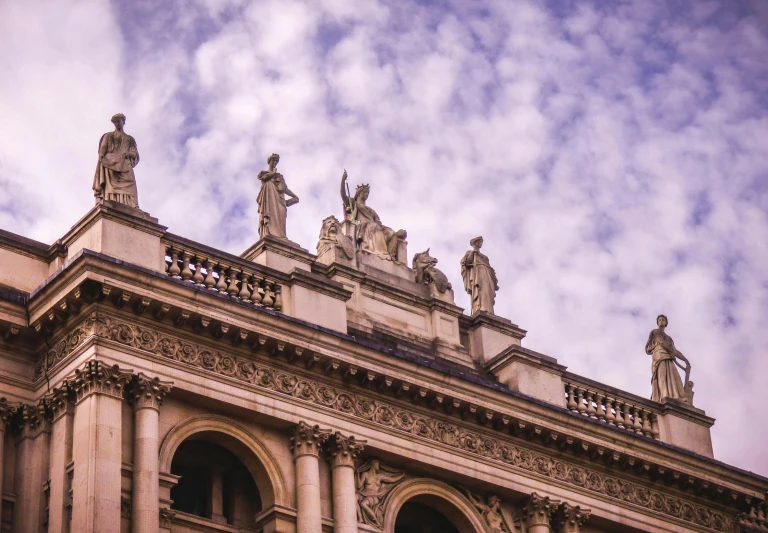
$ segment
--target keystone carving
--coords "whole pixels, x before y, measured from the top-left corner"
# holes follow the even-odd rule
[[[319,456],[322,446],[328,439],[332,431],[327,429],[322,429],[317,425],[311,426],[303,422],[299,422],[293,429],[290,441],[290,446],[295,458],[305,455],[310,455]]]
[[[329,442],[327,449],[333,467],[342,466],[354,467],[358,456],[362,452],[367,441],[363,440],[358,440],[353,436],[346,437],[337,431]]]
[[[98,360],[91,360],[86,363],[83,368],[75,371],[75,376],[72,382],[78,402],[84,398],[92,394],[103,394],[117,398],[122,399],[124,387],[131,381],[133,376],[132,372],[121,370],[117,365],[109,366]]]
[[[130,392],[130,400],[133,402],[135,409],[150,408],[158,410],[163,401],[164,397],[169,393],[173,385],[172,382],[161,381],[158,377],[151,378],[140,372],[134,377]]]

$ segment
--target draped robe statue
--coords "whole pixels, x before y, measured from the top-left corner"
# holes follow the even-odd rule
[[[138,195],[135,177],[133,169],[139,162],[139,156],[135,139],[123,131],[125,116],[119,112],[110,119],[115,124],[115,130],[102,136],[99,143],[99,158],[93,184],[94,195],[99,203],[104,200],[115,202],[138,208]]]
[[[473,248],[465,254],[461,261],[461,272],[466,292],[471,295],[471,304],[472,314],[481,311],[494,314],[495,295],[499,288],[495,271],[490,265],[488,257],[479,251],[483,243],[483,237],[476,237],[469,242]]]
[[[357,187],[354,196],[350,196],[346,188],[347,173],[344,171],[341,184],[341,195],[346,215],[351,218],[356,228],[354,241],[356,246],[365,252],[385,260],[397,262],[398,242],[408,237],[405,230],[396,231],[383,225],[375,210],[366,204],[370,189],[370,185],[364,184]]]
[[[652,395],[651,400],[658,402],[670,397],[688,403],[692,403],[692,383],[687,379],[690,371],[690,363],[681,352],[677,350],[671,337],[665,333],[665,329],[668,324],[667,316],[660,315],[657,319],[658,328],[651,331],[645,349],[647,354],[652,355]],[[684,361],[686,365],[686,383],[684,386],[676,367],[676,358]]]
[[[268,159],[268,170],[262,170],[257,177],[261,182],[261,187],[257,199],[259,216],[259,235],[261,239],[268,235],[279,238],[287,239],[286,231],[287,213],[287,207],[299,203],[299,198],[288,188],[282,175],[275,170],[279,160],[279,154],[272,154]],[[291,196],[286,202],[285,195]]]

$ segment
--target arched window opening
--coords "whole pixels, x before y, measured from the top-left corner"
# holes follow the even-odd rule
[[[440,512],[429,505],[415,501],[408,501],[401,508],[397,515],[395,526],[395,533],[459,533],[459,531],[449,519]]]
[[[173,457],[171,464],[171,473],[180,477],[178,484],[171,489],[172,509],[211,520],[218,523],[224,523],[238,527],[253,527],[255,515],[262,510],[260,493],[251,473],[237,456],[227,449],[217,444],[203,440],[189,439],[180,444]]]

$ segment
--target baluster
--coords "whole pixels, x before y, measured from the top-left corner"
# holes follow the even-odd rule
[[[606,408],[605,404],[606,400],[606,395],[602,393],[598,393],[595,398],[597,402],[597,417],[599,421],[605,422],[606,418]]]
[[[591,418],[596,418],[596,411],[593,405],[593,396],[596,394],[588,390],[585,392],[585,396],[587,404],[586,414]]]
[[[643,418],[642,422],[643,422],[642,428],[644,436],[651,437],[652,435],[652,426],[650,420],[652,415],[649,411],[645,410],[643,412]]]
[[[282,296],[282,289],[280,285],[276,284],[274,286],[275,301],[274,299],[273,308],[276,310],[281,310],[283,305]]]
[[[202,271],[202,267],[203,261],[198,255],[194,259],[195,271],[193,275],[192,280],[195,284],[199,285],[203,283],[204,277]]]
[[[216,281],[213,276],[213,270],[211,262],[207,258],[202,263],[206,271],[206,275],[203,282],[206,287],[210,289],[215,285]]]
[[[637,407],[633,407],[633,412],[634,418],[633,422],[632,427],[635,433],[642,434],[642,426],[640,414],[641,409]]]
[[[583,397],[584,391],[581,387],[577,388],[577,410],[580,414],[584,414],[586,410],[586,408],[583,401]]]
[[[274,302],[273,295],[271,289],[271,284],[265,280],[264,287],[264,294],[261,303],[266,307],[271,307]]]
[[[237,274],[234,268],[230,267],[227,272],[228,279],[229,285],[226,290],[229,295],[233,297],[237,295],[238,291],[237,282]]]
[[[628,403],[624,403],[624,428],[628,430],[632,430],[632,423],[631,412],[630,414],[631,407]]]
[[[615,425],[616,418],[613,412],[613,408],[615,401],[613,398],[607,397],[606,400],[606,422],[611,425]],[[618,408],[617,411],[618,413]]]
[[[659,435],[658,418],[656,414],[652,413],[651,413],[650,417],[651,421],[651,437],[657,440],[659,439]]]
[[[569,384],[567,386],[567,408],[571,411],[577,411],[577,405],[576,401],[574,397],[574,389],[573,385]]]
[[[187,281],[191,279],[192,275],[189,265],[191,257],[188,252],[183,252],[182,257],[183,264],[182,269],[180,275],[182,280]]]
[[[215,288],[221,293],[226,292],[227,286],[225,278],[226,278],[225,273],[225,268],[220,262],[217,266],[218,278]]]
[[[173,277],[177,277],[180,273],[180,269],[178,265],[178,251],[172,248],[170,250],[171,259],[171,263],[168,269],[168,274]]]
[[[249,291],[248,286],[249,276],[245,272],[241,270],[240,274],[241,286],[240,291],[238,295],[240,299],[245,301],[249,301],[251,292]]]
[[[260,290],[260,286],[263,280],[260,280],[255,274],[251,280],[252,288],[251,301],[256,304],[260,304],[262,300],[262,294]]]

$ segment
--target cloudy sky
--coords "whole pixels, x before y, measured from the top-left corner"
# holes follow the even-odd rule
[[[0,0],[0,228],[50,243],[60,236],[94,204],[91,188],[100,134],[113,129],[109,119],[117,111],[127,114],[126,131],[136,137],[142,160],[136,170],[140,206],[178,234],[238,254],[257,239],[256,176],[272,151],[281,154],[280,170],[302,201],[289,209],[288,236],[313,252],[323,217],[342,214],[337,185],[345,167],[352,184],[371,183],[370,200],[386,225],[407,229],[410,255],[429,247],[456,288],[461,287],[458,263],[471,237],[481,234],[501,284],[496,310],[529,331],[524,345],[554,356],[573,371],[649,398],[651,364],[643,346],[659,312],[670,316],[669,332],[692,363],[697,405],[718,419],[712,433],[717,459],[768,475],[766,396],[768,359],[768,2],[729,0],[546,1],[506,0],[445,1],[321,0],[76,1]],[[468,297],[457,291],[457,304],[467,307]]]

